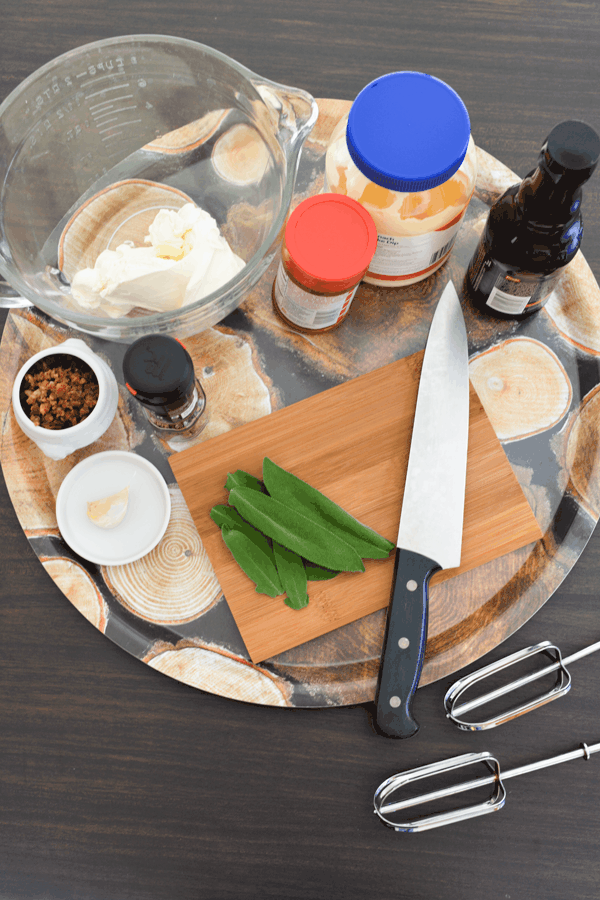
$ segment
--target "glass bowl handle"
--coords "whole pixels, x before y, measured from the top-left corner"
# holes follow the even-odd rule
[[[279,84],[264,79],[254,78],[253,83],[274,118],[277,128],[277,135],[281,144],[295,150],[300,147],[312,129],[318,117],[318,108],[316,102],[312,96],[306,92],[295,88]]]
[[[25,308],[33,306],[31,302],[20,295],[0,276],[0,308]]]

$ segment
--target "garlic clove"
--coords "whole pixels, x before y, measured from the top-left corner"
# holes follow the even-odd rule
[[[120,491],[110,496],[93,501],[88,501],[87,506],[87,514],[89,519],[97,526],[101,528],[113,528],[122,522],[127,511],[128,503],[129,487],[127,486]]]

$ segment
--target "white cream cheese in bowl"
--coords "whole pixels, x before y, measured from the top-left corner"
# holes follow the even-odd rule
[[[118,404],[119,393],[116,379],[108,364],[95,353],[81,339],[68,339],[62,343],[38,352],[24,364],[15,378],[12,394],[13,411],[17,422],[23,433],[34,442],[46,456],[54,460],[59,460],[99,439],[106,431],[114,419]],[[58,430],[52,430],[33,423],[21,404],[21,390],[24,377],[37,362],[46,357],[61,355],[73,357],[86,363],[95,375],[99,390],[97,403],[88,416],[77,424]]]
[[[106,249],[97,258],[93,268],[85,268],[76,273],[71,282],[71,295],[81,307],[87,309],[100,309],[108,315],[114,317],[124,316],[136,307],[159,312],[179,309],[205,297],[231,280],[245,265],[244,261],[233,252],[211,214],[188,202],[178,210],[161,209],[150,226],[145,241],[149,247],[136,247],[125,241],[114,250]]]

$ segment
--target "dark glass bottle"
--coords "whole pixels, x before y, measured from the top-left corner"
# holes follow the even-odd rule
[[[123,359],[123,371],[126,387],[142,406],[148,420],[169,444],[185,442],[196,437],[206,425],[205,408],[206,403],[204,391],[195,375],[192,357],[178,340],[165,335],[151,334],[139,339],[129,346]]]
[[[536,312],[545,304],[566,267],[578,251],[583,231],[581,212],[582,186],[592,175],[600,155],[600,136],[584,122],[571,120],[560,123],[552,130],[541,149],[537,168],[528,174],[521,182],[510,187],[492,206],[481,239],[467,270],[467,289],[475,305],[480,311],[503,318],[523,319]]]

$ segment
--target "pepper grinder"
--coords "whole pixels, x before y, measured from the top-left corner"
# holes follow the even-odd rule
[[[128,347],[123,360],[123,373],[126,386],[129,391],[142,406],[149,422],[169,444],[187,442],[200,434],[206,424],[205,408],[206,400],[203,389],[195,374],[192,358],[181,342],[166,335],[152,334],[138,339]]]

